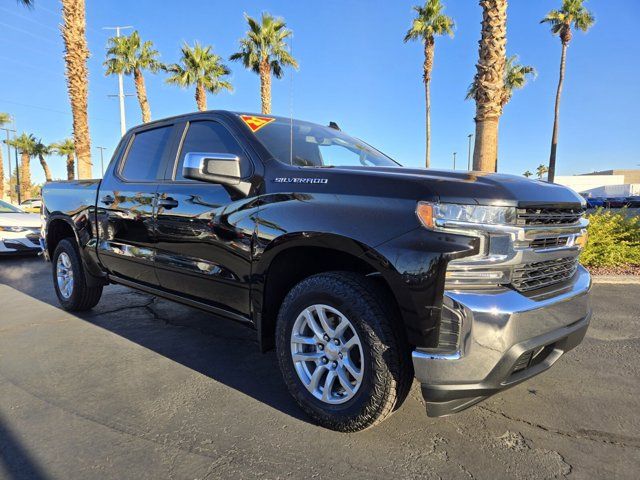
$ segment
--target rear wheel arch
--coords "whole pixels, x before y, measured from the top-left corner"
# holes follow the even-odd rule
[[[46,244],[49,258],[52,258],[56,248],[60,241],[66,238],[69,238],[77,244],[77,238],[73,226],[66,220],[62,218],[54,218],[48,222],[46,234]]]
[[[67,239],[71,241],[76,247],[78,251],[84,267],[84,272],[88,285],[93,286],[104,285],[108,284],[102,273],[100,266],[88,255],[87,248],[84,248],[78,237],[78,233],[71,219],[61,216],[49,217],[47,222],[46,233],[46,248],[49,259],[53,259],[54,254],[57,247],[62,240]]]

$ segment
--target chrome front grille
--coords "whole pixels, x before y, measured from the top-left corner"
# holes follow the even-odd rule
[[[524,292],[537,289],[556,284],[569,280],[576,272],[578,265],[578,257],[566,257],[552,260],[524,264],[514,268],[511,283],[514,288],[520,292]]]
[[[530,207],[532,208],[521,208],[517,210],[517,221],[518,225],[526,226],[555,225],[569,225],[577,223],[585,214],[585,209],[581,207],[573,208],[550,208],[546,207],[542,208]]]
[[[552,237],[538,238],[530,242],[530,247],[534,249],[541,249],[562,247],[566,246],[569,240],[569,236],[555,236],[557,237]]]

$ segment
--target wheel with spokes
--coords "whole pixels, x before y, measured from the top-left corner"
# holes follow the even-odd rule
[[[71,239],[63,239],[57,245],[52,258],[52,265],[53,281],[58,300],[64,309],[70,311],[80,311],[90,309],[97,304],[100,299],[102,292],[102,286],[90,286],[87,284],[81,259],[75,245]]]
[[[278,358],[283,377],[291,393],[303,409],[322,426],[340,431],[358,431],[376,424],[392,413],[397,402],[402,400],[401,386],[406,386],[410,375],[403,360],[406,347],[395,330],[388,312],[375,296],[370,281],[365,277],[348,272],[329,272],[309,277],[294,287],[283,302],[278,319],[276,335]]]

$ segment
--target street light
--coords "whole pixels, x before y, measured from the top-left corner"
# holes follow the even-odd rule
[[[453,170],[457,169],[456,168],[456,158],[457,152],[453,152]]]
[[[468,170],[471,171],[471,140],[473,136],[472,132],[471,134],[468,135]]]
[[[100,155],[101,167],[102,177],[104,177],[104,166],[103,155],[103,151],[106,150],[106,147],[101,147],[99,146],[95,148],[98,148],[100,151]]]

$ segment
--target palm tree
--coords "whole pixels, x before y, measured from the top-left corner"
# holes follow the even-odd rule
[[[90,139],[87,108],[88,94],[88,80],[87,59],[89,55],[85,32],[86,27],[85,8],[84,0],[62,0],[62,8],[63,22],[61,29],[65,47],[65,59],[67,84],[70,100],[73,119],[73,134],[78,162],[78,172],[79,178],[91,178],[92,174]]]
[[[61,0],[63,22],[61,26],[61,31],[65,47],[65,61],[67,85],[71,106],[73,121],[73,134],[77,152],[78,162],[78,173],[80,178],[90,178],[92,174],[90,139],[87,105],[88,101],[88,72],[86,63],[89,56],[86,37],[86,23],[85,0]],[[35,0],[17,0],[19,4],[29,8],[33,7]]]
[[[182,48],[182,56],[179,64],[173,64],[164,68],[173,75],[166,79],[166,83],[177,85],[184,88],[196,85],[195,98],[199,111],[207,111],[207,104],[206,91],[216,94],[225,89],[232,92],[233,88],[230,82],[221,79],[230,74],[230,70],[222,62],[221,57],[213,53],[211,46],[201,46],[197,41],[192,49],[186,42]]]
[[[504,75],[506,63],[506,34],[507,0],[478,0],[483,12],[481,35],[479,43],[479,59],[476,66],[477,72],[474,79],[476,108],[475,120],[476,124],[474,156],[473,162],[475,170],[494,172],[497,160],[499,119],[502,113],[502,106],[504,82]]]
[[[526,85],[529,77],[535,78],[537,76],[537,72],[533,66],[525,65],[518,63],[519,58],[518,55],[513,55],[508,57],[505,67],[505,72],[503,96],[501,103],[503,108],[510,101],[514,91],[524,88]]]
[[[51,145],[52,150],[58,155],[67,157],[66,163],[67,177],[68,180],[75,180],[75,148],[73,140],[71,138],[67,138],[61,142],[55,143]]]
[[[263,114],[271,114],[271,74],[279,79],[283,76],[283,67],[290,66],[297,68],[298,64],[287,48],[285,40],[293,35],[292,31],[286,28],[285,19],[273,17],[270,13],[262,12],[260,23],[245,13],[245,18],[249,27],[245,37],[240,40],[240,51],[231,55],[230,60],[234,61],[239,60],[247,68],[258,74],[260,78],[261,105]]]
[[[5,181],[4,176],[4,167],[2,153],[2,148],[0,148],[0,200],[4,198],[4,185]],[[0,128],[7,124],[11,122],[11,117],[8,113],[0,112]],[[11,170],[9,164],[9,173]]]
[[[542,179],[543,176],[548,173],[549,169],[545,165],[541,164],[537,167],[536,172],[538,179]]]
[[[34,146],[31,154],[35,157],[37,156],[43,169],[45,176],[46,182],[50,182],[52,179],[51,171],[45,159],[45,155],[50,155],[51,151],[50,147],[42,142],[41,140],[37,140]]]
[[[120,74],[129,75],[133,74],[137,95],[141,110],[143,123],[148,123],[151,119],[151,115],[148,101],[146,91],[145,81],[143,75],[143,70],[148,70],[154,73],[158,71],[162,65],[158,60],[159,52],[153,48],[153,43],[149,41],[142,42],[138,32],[134,31],[130,36],[113,37],[108,40],[107,59],[103,64],[107,67],[106,75]]]
[[[21,135],[9,141],[9,144],[17,149],[21,155],[20,178],[20,183],[19,187],[21,199],[26,199],[30,194],[32,184],[31,183],[30,158],[33,154],[37,142],[34,136],[31,134],[22,133]]]
[[[404,40],[405,43],[411,40],[420,40],[424,45],[423,81],[425,88],[426,114],[426,153],[425,164],[428,169],[430,165],[431,137],[431,128],[430,111],[431,107],[430,88],[431,74],[433,66],[435,49],[435,36],[440,36],[446,34],[453,38],[454,21],[449,17],[443,14],[444,7],[439,0],[428,0],[424,7],[418,6],[413,7],[417,14],[412,23],[411,27],[406,34]]]
[[[524,177],[528,178],[532,176],[534,174],[528,170],[523,173],[523,174]]]
[[[540,22],[551,24],[551,31],[553,35],[558,35],[561,41],[562,47],[561,53],[560,72],[555,102],[553,130],[549,163],[549,170],[548,181],[553,183],[555,175],[559,120],[560,100],[564,81],[566,65],[566,54],[567,48],[572,38],[572,27],[573,27],[585,33],[595,23],[595,18],[583,5],[584,0],[563,0],[562,7],[560,10],[551,10]]]

